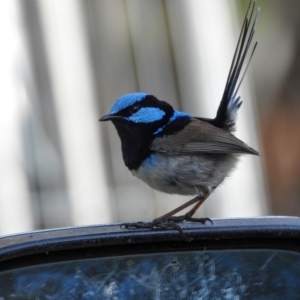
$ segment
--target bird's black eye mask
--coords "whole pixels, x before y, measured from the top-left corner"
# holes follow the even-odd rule
[[[144,99],[127,107],[116,113],[114,114],[116,115],[124,117],[128,117],[136,113],[142,108],[152,107],[153,108],[158,108],[163,111],[164,111],[165,114],[162,119],[157,122],[159,122],[166,123],[172,116],[174,112],[173,108],[171,105],[164,101],[159,100],[155,97],[151,95],[147,95]]]

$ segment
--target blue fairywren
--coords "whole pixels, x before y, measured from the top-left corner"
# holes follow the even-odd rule
[[[118,99],[112,107],[109,114],[102,117],[100,121],[112,121],[121,140],[124,163],[132,174],[156,190],[171,194],[188,195],[196,195],[193,199],[159,218],[147,223],[140,222],[124,225],[128,228],[167,228],[172,227],[181,231],[177,223],[183,221],[195,221],[203,223],[211,220],[207,218],[191,218],[196,211],[218,185],[228,176],[235,166],[240,154],[248,154],[259,155],[256,151],[231,134],[235,129],[235,122],[238,110],[243,102],[237,94],[257,45],[257,41],[254,46],[247,65],[239,81],[241,70],[255,31],[255,26],[258,16],[258,10],[251,27],[250,24],[252,19],[255,3],[251,0],[246,14],[221,101],[215,119],[210,119],[195,117],[187,113],[178,111],[166,102],[158,100],[155,96],[145,93],[133,93],[125,95]],[[178,212],[194,203],[194,207],[183,216],[173,216]]]

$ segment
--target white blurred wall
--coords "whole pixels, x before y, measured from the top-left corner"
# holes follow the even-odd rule
[[[26,72],[30,72],[26,65],[26,57],[23,33],[21,29],[20,14],[19,6],[17,1],[14,0],[10,1],[2,1],[0,4],[0,35],[2,42],[0,49],[0,74],[1,100],[0,135],[0,234],[20,231],[33,230],[33,218],[29,186],[27,180],[27,176],[24,166],[24,154],[22,146],[22,122],[28,112],[28,105],[24,91],[24,82],[22,76]]]
[[[214,118],[222,94],[241,25],[237,17],[237,11],[232,1],[160,0],[143,1],[133,0],[84,0],[42,0],[21,1],[13,0],[1,2],[0,6],[2,39],[4,47],[0,47],[2,104],[4,114],[0,121],[0,233],[5,233],[52,227],[140,220],[150,220],[181,204],[189,198],[155,192],[132,176],[123,164],[119,139],[112,124],[101,124],[97,121],[100,116],[108,112],[115,99],[128,92],[139,91],[149,92],[179,108],[195,115]],[[208,217],[227,217],[256,216],[268,213],[264,184],[259,157],[242,157],[237,170],[206,202],[199,214]],[[257,117],[250,68],[241,92],[244,103],[240,111],[237,126],[237,136],[255,148],[259,148],[257,138]]]

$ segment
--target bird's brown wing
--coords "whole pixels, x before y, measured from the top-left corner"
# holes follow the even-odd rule
[[[157,137],[150,146],[151,150],[157,152],[173,155],[208,153],[244,153],[258,155],[258,152],[247,145],[225,130],[218,128],[204,121],[193,118],[189,124],[182,130],[174,134],[160,137]]]

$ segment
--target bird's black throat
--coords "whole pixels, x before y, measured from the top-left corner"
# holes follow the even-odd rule
[[[150,149],[150,145],[154,138],[151,132],[148,131],[145,124],[136,124],[132,122],[115,120],[113,123],[115,126],[119,136],[121,140],[121,144],[123,159],[126,166],[131,170],[135,170],[139,168],[141,164],[152,152]]]
[[[145,159],[147,159],[153,152],[150,148],[152,141],[157,137],[161,137],[165,135],[174,134],[180,131],[186,126],[190,123],[190,118],[182,117],[168,124],[162,124],[159,121],[151,124],[138,124],[131,122],[123,120],[114,120],[112,121],[116,129],[121,140],[121,144],[123,159],[126,166],[131,170],[137,170]],[[163,126],[165,125],[163,130],[158,134],[154,135],[153,133],[159,128]]]

